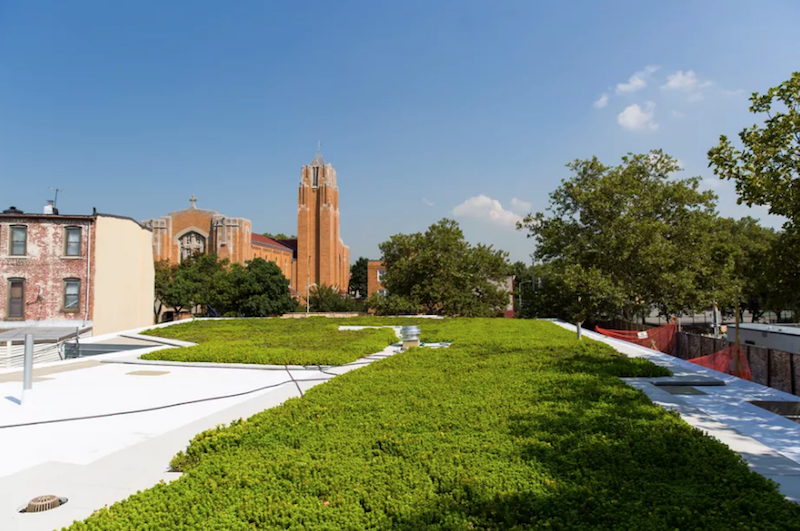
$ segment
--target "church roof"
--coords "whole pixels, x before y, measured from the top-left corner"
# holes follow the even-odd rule
[[[251,233],[251,242],[260,245],[268,246],[276,248],[287,251],[291,250],[290,248],[283,244],[273,239],[256,233]]]
[[[321,151],[317,151],[311,163],[312,166],[325,166],[325,161],[321,153]]]

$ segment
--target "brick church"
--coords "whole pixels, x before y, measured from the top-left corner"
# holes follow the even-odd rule
[[[349,247],[343,244],[340,234],[339,194],[335,170],[331,164],[326,164],[319,150],[311,163],[302,167],[299,189],[297,237],[292,239],[276,240],[253,232],[251,221],[242,217],[231,218],[212,210],[196,208],[197,199],[192,195],[189,208],[169,213],[163,217],[143,222],[153,230],[153,254],[155,260],[166,260],[175,263],[198,252],[215,254],[220,258],[243,264],[257,256],[276,263],[290,283],[292,293],[304,299],[309,286],[318,285],[336,286],[341,293],[346,292],[349,282]]]

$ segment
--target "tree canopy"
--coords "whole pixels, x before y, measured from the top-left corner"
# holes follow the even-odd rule
[[[620,316],[629,320],[656,305],[664,314],[692,311],[708,305],[715,290],[723,287],[727,280],[713,266],[712,252],[718,248],[718,217],[715,211],[715,194],[699,189],[700,177],[677,179],[671,176],[680,169],[675,159],[658,150],[643,154],[629,154],[616,166],[606,166],[596,158],[574,161],[566,166],[573,172],[550,196],[548,212],[528,215],[518,226],[537,240],[536,258],[553,266],[545,270],[550,274],[549,282],[557,286],[559,305],[560,317],[582,320],[592,317]]]
[[[463,233],[455,221],[444,219],[429,227],[425,233],[399,234],[380,244],[386,272],[382,282],[389,293],[393,307],[406,309],[415,308],[426,313],[459,316],[492,316],[500,314],[508,301],[508,294],[501,284],[510,273],[506,253],[481,244],[472,246],[464,238]]]
[[[351,265],[350,272],[351,274],[348,291],[351,296],[356,296],[357,293],[360,298],[366,298],[368,294],[368,259],[364,257],[359,257],[354,264]]]
[[[720,178],[734,180],[739,197],[739,203],[768,206],[770,213],[788,217],[786,228],[795,227],[800,221],[800,72],[794,72],[787,81],[769,89],[765,94],[752,93],[750,113],[767,115],[762,126],[754,125],[744,129],[739,134],[741,148],[735,148],[725,135],[721,135],[719,144],[708,152],[709,165]]]
[[[172,307],[178,312],[189,307],[199,306],[207,309],[209,313],[228,316],[257,317],[281,314],[295,310],[296,304],[288,292],[289,283],[277,265],[262,258],[256,258],[245,265],[232,264],[226,259],[220,260],[214,255],[203,255],[199,254],[185,259],[177,266],[162,261],[156,264],[156,297],[162,304]]]
[[[261,234],[264,236],[277,240],[288,239],[292,239],[296,238],[296,235],[288,236],[286,234],[282,233],[272,233],[266,232]]]

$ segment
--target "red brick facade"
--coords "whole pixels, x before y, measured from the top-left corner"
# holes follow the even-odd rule
[[[299,190],[297,238],[279,241],[253,233],[250,220],[243,218],[229,218],[215,211],[196,208],[194,195],[190,200],[190,208],[170,213],[166,216],[146,221],[145,225],[153,229],[153,252],[155,260],[164,259],[174,263],[195,252],[214,253],[220,258],[228,258],[231,262],[243,263],[258,257],[277,263],[296,294],[304,298],[309,285],[323,285],[334,286],[344,294],[348,289],[350,274],[349,248],[342,241],[339,228],[339,193],[334,168],[317,153],[311,164],[302,167]]]
[[[336,178],[336,172],[331,164],[326,164],[319,152],[310,164],[302,167],[298,203],[297,262],[297,288],[304,297],[310,284],[334,286],[343,294],[348,290],[350,274],[349,270],[350,264],[349,248],[343,242],[340,235],[339,191]]]
[[[385,292],[385,289],[381,281],[381,278],[385,269],[385,264],[379,260],[368,260],[368,291],[367,296],[371,296],[375,293],[381,291]]]
[[[0,300],[2,304],[0,319],[26,321],[82,321],[92,314],[91,298],[87,309],[86,302],[87,281],[92,271],[88,268],[88,243],[94,236],[91,230],[94,220],[89,216],[37,216],[23,215],[14,217],[3,215],[0,225],[0,270],[3,278],[0,284]],[[10,316],[10,287],[13,280],[21,283],[23,300],[21,317]],[[65,242],[67,226],[80,229],[80,250],[77,256],[67,256]],[[17,256],[12,255],[11,248],[12,227],[24,228],[26,238],[24,254]],[[66,280],[79,282],[78,305],[73,308],[64,308]],[[15,284],[18,291],[20,284]]]
[[[12,208],[0,214],[0,328],[10,328],[35,326],[92,328],[95,335],[150,325],[153,321],[154,272],[151,253],[152,232],[130,218],[98,213],[90,215],[30,214]]]
[[[293,255],[292,250],[276,241],[252,232],[250,220],[243,218],[229,218],[215,211],[195,208],[196,199],[192,196],[190,208],[170,213],[162,218],[147,220],[145,224],[153,229],[153,254],[155,260],[167,260],[173,263],[179,263],[183,258],[196,252],[216,254],[220,259],[228,259],[233,263],[244,263],[258,257],[275,262],[280,268],[284,276],[291,280]]]

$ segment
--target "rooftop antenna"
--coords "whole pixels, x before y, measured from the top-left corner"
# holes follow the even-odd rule
[[[58,192],[63,192],[64,190],[53,187],[49,187],[49,189],[54,191],[54,198],[53,205],[54,209],[57,205]]]
[[[318,141],[318,152],[322,153],[321,152],[321,141]]]

